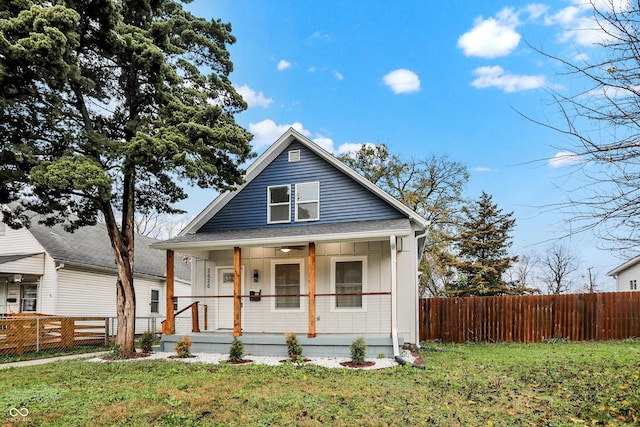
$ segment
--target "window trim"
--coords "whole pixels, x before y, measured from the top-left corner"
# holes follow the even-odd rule
[[[630,279],[630,290],[637,290],[637,281],[636,279],[632,279],[631,281]]]
[[[160,315],[161,313],[161,308],[162,294],[161,289],[157,287],[154,287],[149,289],[149,313],[152,315]],[[154,290],[158,292],[157,307],[157,311],[153,311],[153,294]],[[174,309],[175,311],[175,306]]]
[[[276,265],[291,264],[298,264],[300,273],[300,289],[299,294],[306,294],[305,266],[304,259],[300,258],[294,259],[285,258],[281,259],[271,259],[270,276],[271,274],[270,283],[272,295],[276,295],[276,285],[275,281],[276,277],[275,273]],[[276,303],[277,297],[271,298],[271,313],[304,313],[306,310],[302,295],[300,298],[300,308],[277,308]]]
[[[331,257],[330,263],[331,263],[330,273],[331,289],[331,294],[332,292],[330,311],[333,312],[367,312],[367,296],[362,294],[362,303],[361,307],[336,307],[337,300],[336,277],[336,264],[339,262],[362,261],[362,293],[367,293],[367,256],[341,256],[339,257]]]
[[[269,224],[290,223],[291,221],[291,185],[289,184],[279,185],[267,186],[267,192],[266,196],[267,200],[267,223]],[[271,203],[271,196],[270,198],[272,188],[280,188],[283,187],[287,187],[288,191],[289,198],[288,202],[283,202]],[[283,206],[286,204],[288,207],[287,211],[288,213],[288,218],[285,220],[279,220],[275,221],[271,219],[271,208],[275,206]]]
[[[320,218],[320,181],[313,181],[311,182],[295,183],[295,222],[303,222],[318,221]],[[303,219],[298,218],[298,205],[304,203],[317,203],[317,215],[315,218]],[[317,191],[317,198],[303,201],[299,201],[298,196],[299,192],[298,190],[299,186],[304,185],[309,185],[311,184],[315,184]]]
[[[38,301],[39,287],[37,283],[25,283],[20,286],[20,306],[19,304],[20,313],[37,313],[38,309]],[[25,291],[26,287],[35,287],[35,297],[31,298],[26,298],[26,293]],[[27,301],[35,301],[34,308],[33,310],[24,310],[24,303]]]

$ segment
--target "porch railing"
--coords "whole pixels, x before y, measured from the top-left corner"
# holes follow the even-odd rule
[[[391,292],[364,292],[360,293],[315,293],[315,306],[316,332],[321,333],[364,333],[373,332],[382,334],[391,332]],[[268,294],[253,292],[240,295],[243,330],[247,332],[275,332],[267,330],[269,326],[265,320],[278,313],[272,309],[274,298],[300,298],[300,311],[283,309],[288,315],[286,327],[297,333],[308,333],[309,294]],[[192,331],[205,331],[222,329],[227,330],[232,328],[234,319],[233,304],[234,295],[174,296],[175,301],[181,301],[180,305],[196,300],[175,314],[183,313],[191,307]],[[361,298],[362,307],[336,307],[336,298],[349,297]],[[188,324],[182,322],[182,329],[177,326],[176,333],[187,333],[183,328]],[[225,325],[220,327],[220,317],[224,315]],[[223,304],[227,305],[225,309],[221,309]]]

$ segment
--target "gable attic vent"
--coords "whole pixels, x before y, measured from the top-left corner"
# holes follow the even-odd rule
[[[292,150],[288,152],[288,161],[291,162],[296,162],[300,161],[300,150]]]

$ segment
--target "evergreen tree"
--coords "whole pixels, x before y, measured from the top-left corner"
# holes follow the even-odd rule
[[[447,284],[447,294],[451,296],[492,296],[522,293],[503,280],[503,275],[506,271],[518,258],[508,256],[508,248],[512,245],[510,233],[515,225],[515,221],[512,217],[513,213],[503,214],[496,204],[492,203],[492,197],[484,192],[472,206],[462,208],[462,220],[458,228],[459,232],[455,239],[455,246],[457,250],[457,257],[449,260],[449,266],[455,269],[457,279]]]
[[[99,216],[105,221],[118,270],[116,288],[118,321],[116,343],[125,355],[133,353],[136,299],[133,283],[135,213],[179,213],[173,204],[187,197],[178,180],[212,190],[226,190],[242,182],[243,172],[239,166],[251,156],[250,134],[235,123],[233,115],[246,109],[246,104],[227,79],[233,67],[226,47],[235,41],[229,24],[196,17],[183,9],[181,3],[173,0],[114,0],[68,1],[24,0],[5,2],[0,10],[0,204],[12,203],[13,210],[3,212],[3,221],[13,227],[29,226],[30,211],[46,216],[44,224],[64,223],[69,232],[81,226],[95,224]]]

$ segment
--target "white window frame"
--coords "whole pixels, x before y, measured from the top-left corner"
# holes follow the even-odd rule
[[[310,182],[300,183],[295,184],[295,199],[296,197],[295,206],[295,222],[301,222],[318,221],[320,217],[320,184],[318,180],[314,182]],[[317,203],[317,216],[314,218],[300,219],[298,215],[298,205],[304,203]],[[299,198],[299,186],[304,185],[311,185],[315,184],[317,191],[317,199],[301,200]]]
[[[34,313],[38,311],[38,307],[39,287],[37,283],[25,283],[20,286],[20,313]],[[31,297],[27,298],[26,295],[26,287],[35,288],[35,297]],[[33,310],[24,310],[24,303],[27,301],[33,301],[35,302]]]
[[[160,315],[161,313],[161,309],[162,293],[160,288],[154,287],[149,289],[149,313],[152,315]],[[158,293],[157,307],[157,311],[153,311],[153,293],[154,291]]]
[[[636,279],[632,279],[631,281],[630,279],[630,290],[637,290],[637,281]]]
[[[285,184],[283,185],[276,185],[267,187],[267,224],[287,223],[291,222],[291,184]],[[288,191],[289,199],[287,202],[281,202],[271,203],[271,189],[276,188],[280,188],[282,187],[287,187]],[[288,208],[287,211],[288,215],[286,220],[280,220],[274,221],[271,217],[271,208],[277,206],[284,206],[285,204]]]
[[[331,293],[335,295],[331,295],[331,312],[367,312],[367,296],[362,294],[362,302],[361,307],[337,307],[336,270],[336,264],[339,262],[362,261],[362,293],[367,293],[367,256],[344,256],[340,257],[331,257],[331,274],[330,278],[331,282]]]
[[[281,259],[277,260],[271,260],[271,289],[272,295],[276,295],[276,273],[275,275],[276,265],[289,264],[298,264],[300,272],[300,287],[299,294],[306,294],[305,268],[304,259]],[[300,308],[277,308],[276,303],[277,297],[274,296],[271,300],[271,311],[275,313],[301,313],[305,312],[304,297],[300,297]]]

